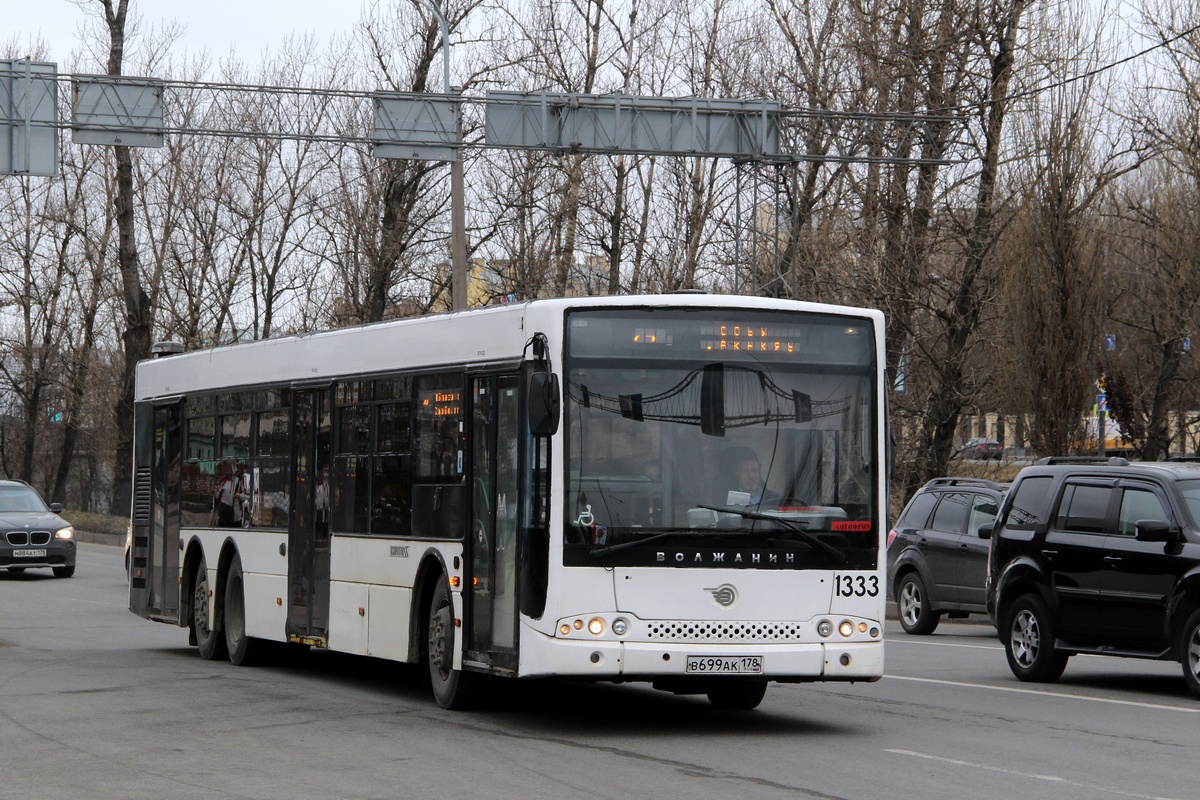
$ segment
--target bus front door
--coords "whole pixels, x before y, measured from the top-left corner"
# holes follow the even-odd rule
[[[330,510],[329,473],[331,453],[331,416],[328,390],[293,389],[290,506],[288,542],[288,596],[289,606],[286,630],[289,640],[321,646],[327,644],[329,604],[331,515]]]
[[[470,531],[470,562],[467,661],[499,672],[515,672],[517,667],[518,589],[517,580],[517,535],[521,505],[519,501],[520,475],[520,377],[513,374],[475,377],[472,381]]]

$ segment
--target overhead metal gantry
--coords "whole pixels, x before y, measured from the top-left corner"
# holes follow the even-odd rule
[[[743,271],[752,276],[758,259],[759,189],[772,182],[762,179],[763,170],[793,169],[803,162],[885,164],[955,163],[942,152],[921,155],[921,144],[931,141],[931,131],[966,130],[964,118],[892,114],[875,115],[789,109],[772,100],[489,91],[482,99],[454,93],[371,92],[56,73],[56,64],[13,60],[0,61],[0,175],[52,176],[57,173],[61,132],[69,129],[75,143],[161,148],[167,135],[184,135],[310,141],[366,146],[378,158],[460,162],[464,148],[530,149],[568,154],[724,157],[738,165],[738,201],[740,210],[744,171],[753,170],[749,233],[752,249],[748,266],[737,256],[735,290],[740,290]],[[468,143],[462,139],[463,115],[473,115],[483,138]],[[69,84],[69,114],[60,101],[59,83]],[[370,130],[355,130],[347,120],[371,120]],[[822,142],[819,150],[804,145],[810,142]]]
[[[54,175],[60,131],[70,130],[75,143],[159,147],[167,134],[318,141],[370,146],[377,157],[449,160],[461,148],[534,149],[568,153],[719,157],[739,162],[788,163],[799,161],[921,163],[922,159],[877,150],[882,130],[904,124],[911,130],[902,137],[922,139],[929,124],[962,124],[961,118],[890,114],[876,115],[784,109],[774,100],[491,91],[481,99],[453,93],[372,92],[57,73],[54,63],[0,60],[0,154],[0,174]],[[483,110],[483,139],[463,142],[455,124],[456,114]],[[789,149],[782,143],[809,141],[813,134],[831,139],[835,146],[819,154]],[[338,102],[349,105],[359,119],[372,119],[371,131],[346,130],[346,114],[329,113]],[[61,113],[59,83],[67,83],[71,100],[69,116]]]

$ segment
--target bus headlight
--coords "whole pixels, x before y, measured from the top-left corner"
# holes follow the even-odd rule
[[[850,637],[854,631],[854,624],[849,620],[844,620],[839,625],[839,633],[844,637]]]
[[[587,628],[592,635],[597,636],[603,634],[605,627],[605,623],[603,619],[599,617],[595,617],[588,621]]]
[[[626,634],[628,630],[628,622],[622,618],[618,618],[612,622],[612,631],[615,635],[622,636]]]
[[[817,626],[817,633],[823,638],[829,637],[833,631],[833,624],[828,620],[821,620]]]

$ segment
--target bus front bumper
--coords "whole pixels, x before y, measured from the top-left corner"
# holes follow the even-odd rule
[[[648,680],[665,677],[717,677],[721,676],[762,677],[775,681],[872,681],[883,675],[883,641],[770,645],[758,643],[728,644],[646,643],[618,641],[573,641],[549,637],[526,630],[521,642],[520,677],[568,676],[612,680]]]

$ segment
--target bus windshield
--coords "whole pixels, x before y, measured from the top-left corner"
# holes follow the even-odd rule
[[[575,312],[568,317],[565,404],[567,462],[564,563],[570,566],[627,565],[874,569],[878,551],[876,391],[874,331],[868,319],[754,310],[601,309]]]

